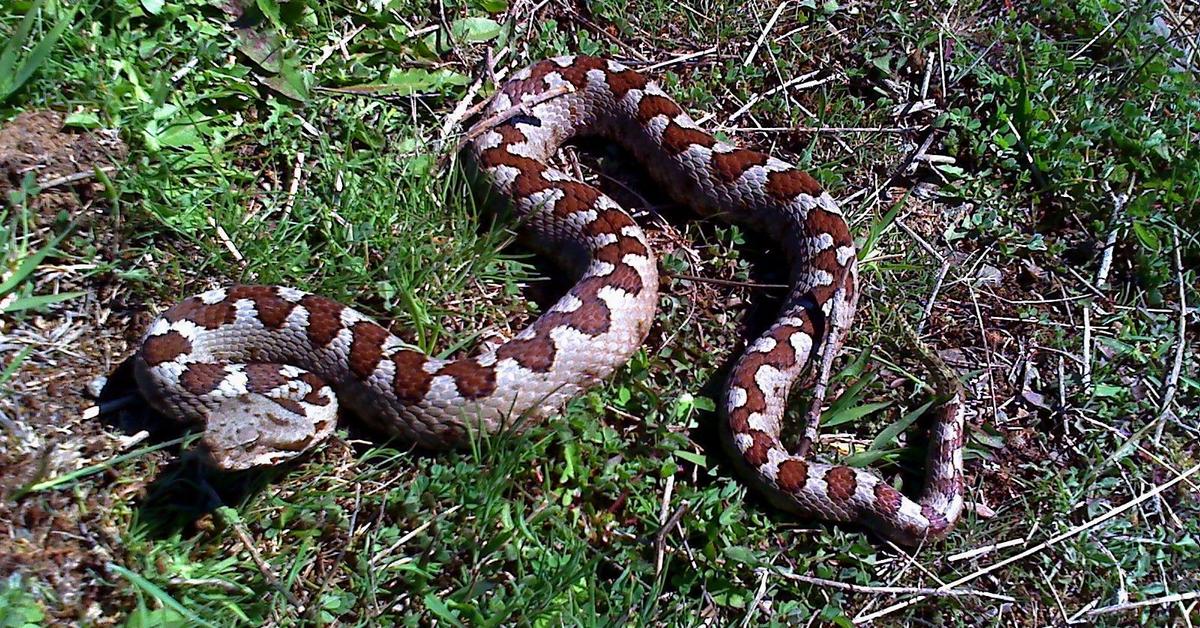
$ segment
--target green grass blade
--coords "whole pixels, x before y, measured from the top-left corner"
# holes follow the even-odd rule
[[[172,446],[181,444],[189,438],[185,436],[160,443],[140,448],[134,451],[114,457],[110,460],[85,467],[63,475],[36,483],[18,491],[15,500],[27,494],[53,489],[80,479],[109,469],[129,460]]]
[[[37,0],[28,11],[16,29],[0,54],[0,96],[6,97],[10,91],[11,84],[15,75],[14,70],[17,57],[25,42],[31,30],[36,15],[42,4],[42,0]]]
[[[28,345],[18,353],[4,368],[0,373],[0,386],[5,385],[18,370],[20,366],[28,356],[32,353],[33,347]]]
[[[34,48],[21,66],[8,90],[6,97],[21,87],[44,63],[57,44],[63,33],[73,22],[76,9],[72,9],[63,15],[47,35]]]
[[[56,249],[58,244],[72,231],[68,228],[51,242],[21,262],[16,271],[5,281],[0,286],[0,297],[11,291],[31,275],[40,263],[52,252]]]
[[[189,621],[196,625],[211,626],[212,624],[203,620],[194,613],[190,611],[176,600],[167,592],[142,576],[120,565],[109,563],[109,569],[127,579],[134,585],[167,607],[178,613]]]
[[[65,293],[42,295],[37,295],[19,298],[0,309],[1,312],[6,314],[31,309],[39,309],[48,305],[73,299],[86,294],[86,292],[79,291]]]

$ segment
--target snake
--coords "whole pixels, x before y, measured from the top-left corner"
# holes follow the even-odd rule
[[[871,469],[826,463],[791,451],[782,440],[789,393],[807,375],[822,387],[854,317],[860,290],[856,247],[846,219],[835,200],[811,176],[781,159],[716,139],[643,73],[617,62],[591,56],[565,56],[537,61],[500,84],[461,145],[462,162],[476,175],[486,196],[512,209],[523,239],[574,278],[573,286],[533,322],[508,340],[485,343],[475,355],[442,359],[423,352],[359,311],[329,298],[285,286],[229,285],[184,299],[162,312],[151,324],[133,359],[138,389],[151,406],[173,421],[204,427],[201,445],[217,468],[234,471],[277,464],[311,450],[334,433],[340,406],[371,427],[418,447],[439,450],[461,447],[476,435],[523,429],[560,414],[564,405],[621,368],[645,341],[655,318],[661,277],[646,233],[624,209],[598,189],[551,163],[560,146],[579,137],[595,137],[621,145],[666,192],[703,218],[717,218],[762,232],[775,242],[789,270],[789,287],[774,321],[733,362],[719,407],[720,438],[736,472],[774,506],[802,517],[865,526],[886,539],[909,546],[940,539],[955,526],[963,510],[963,400],[954,375],[942,372],[946,399],[932,411],[924,484],[912,499]]]

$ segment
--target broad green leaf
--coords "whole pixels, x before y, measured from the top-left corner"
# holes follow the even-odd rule
[[[470,17],[457,20],[452,24],[451,28],[456,40],[462,43],[479,43],[489,41],[497,37],[501,31],[501,25],[491,18],[481,17]]]

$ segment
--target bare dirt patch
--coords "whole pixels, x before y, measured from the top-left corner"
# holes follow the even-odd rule
[[[31,294],[57,294],[78,291],[84,295],[47,307],[0,314],[0,365],[17,367],[0,398],[0,522],[0,579],[25,590],[44,605],[47,621],[105,625],[116,621],[111,609],[133,604],[128,593],[114,594],[107,566],[120,550],[120,528],[129,518],[127,501],[142,485],[110,472],[93,475],[83,484],[66,482],[52,489],[28,491],[39,483],[107,461],[128,450],[129,442],[103,424],[91,409],[97,401],[89,392],[129,351],[136,339],[140,307],[128,307],[128,293],[94,273],[87,257],[74,251],[113,231],[101,219],[106,209],[103,184],[97,180],[97,170],[114,174],[128,152],[115,132],[64,129],[62,114],[49,111],[25,112],[0,127],[0,201],[27,251],[38,251],[73,222],[72,236],[60,243],[61,260],[54,253],[26,280]],[[22,260],[19,255],[0,267],[7,277]]]
[[[103,192],[103,185],[96,180],[95,169],[111,172],[127,155],[126,147],[115,132],[106,130],[82,131],[65,127],[63,114],[52,111],[34,111],[20,114],[0,128],[0,198],[7,199],[10,192],[20,189],[30,175],[42,190],[30,204],[45,221],[53,220],[61,212],[74,213]]]

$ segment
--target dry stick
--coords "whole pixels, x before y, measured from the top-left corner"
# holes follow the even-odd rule
[[[298,190],[303,174],[303,170],[305,163],[305,153],[301,151],[296,154],[295,163],[284,206],[284,215],[290,214],[295,202]]]
[[[1084,396],[1090,396],[1093,390],[1092,357],[1092,333],[1090,320],[1091,306],[1085,305],[1082,309],[1083,332],[1082,337],[1082,367],[1081,380]]]
[[[788,2],[785,0],[780,3],[760,34],[760,35],[742,64],[746,65],[750,65],[767,36],[774,26]]]
[[[1125,204],[1128,196],[1124,194],[1113,194],[1109,188],[1109,193],[1113,197],[1114,205],[1112,222],[1113,226],[1106,239],[1100,265],[1097,271],[1095,282],[1096,286],[1102,287],[1107,283],[1119,230],[1117,226],[1121,221]]]
[[[237,520],[231,520],[229,523],[242,544],[246,549],[269,585],[284,595],[288,602],[294,606],[299,606],[299,602],[289,590],[284,587],[270,566],[264,561],[247,532],[243,528],[243,524]]]
[[[814,71],[796,77],[778,86],[764,92],[754,94],[738,109],[727,118],[722,128],[738,119],[759,102],[775,94],[795,86],[802,89],[816,86],[833,80],[829,77],[813,81],[807,81],[821,72]]]
[[[655,562],[655,573],[657,574],[661,572],[665,550],[665,539],[669,531],[670,526],[666,525],[669,520],[668,511],[674,487],[674,474],[667,477],[662,497],[659,518],[661,527],[655,539],[655,547],[656,551]]]
[[[947,562],[955,562],[979,556],[1010,547],[1023,545],[1028,541],[1025,539],[1012,539],[999,543],[995,543],[979,547],[947,557]]]
[[[966,284],[971,298],[983,345],[985,359],[987,370],[987,378],[989,398],[993,417],[999,416],[996,398],[997,397],[995,384],[994,367],[991,350],[981,311],[975,290],[970,284]]]
[[[747,612],[741,623],[741,627],[749,626],[757,611],[766,593],[766,587],[769,576],[769,571],[765,569],[758,570],[759,582],[755,596],[748,608]]]
[[[968,589],[955,589],[862,585],[785,572],[776,572],[781,576],[785,578],[819,586],[860,593],[883,594],[915,594],[933,597],[957,597],[972,596],[989,598],[1009,602],[1017,601],[1013,597],[985,591]]]
[[[1179,602],[1200,598],[1200,591],[1191,591],[1184,593],[1177,593],[1151,599],[1134,602],[1129,602],[1102,607],[1090,610],[1086,613],[1089,617],[1120,612],[1150,606],[1154,606]]]
[[[1078,58],[1102,37],[1130,10],[1127,8],[1119,12],[1102,30],[1075,52],[1068,57],[1068,61],[1072,61]]]
[[[217,223],[211,214],[207,216],[207,222],[215,231],[218,238],[225,247],[235,259],[236,261],[240,262],[244,261],[244,257],[221,225]]]
[[[68,175],[47,180],[36,185],[43,190],[84,180],[92,178],[96,176],[96,170],[87,170],[78,172]],[[116,167],[112,166],[104,166],[97,169],[106,174],[116,171]]]
[[[439,133],[439,139],[436,145],[439,149],[445,146],[446,140],[455,126],[461,121],[477,113],[489,103],[489,98],[471,106],[472,101],[482,87],[485,79],[482,74],[471,84],[466,93],[446,119]]]
[[[646,66],[640,69],[647,72],[657,70],[668,66],[677,64],[699,57],[708,55],[716,52],[718,46],[714,46],[707,49],[679,56],[657,63]]]
[[[921,318],[916,328],[917,335],[919,335],[924,332],[924,327],[932,313],[932,308],[936,300],[942,286],[951,264],[948,259],[943,259],[937,275],[936,274],[935,283],[926,301]]]
[[[1160,443],[1166,421],[1165,418],[1174,399],[1176,393],[1186,347],[1186,319],[1187,307],[1185,285],[1183,276],[1184,272],[1181,259],[1181,246],[1177,228],[1173,228],[1172,232],[1174,249],[1174,263],[1176,274],[1178,297],[1178,312],[1175,354],[1172,368],[1165,382],[1163,395],[1158,415],[1155,420],[1157,423],[1154,440],[1156,444]]]
[[[1089,530],[1153,498],[1175,486],[1200,470],[1199,463],[1178,476],[1136,497],[1098,517],[1070,529],[1013,556],[976,571],[937,588],[941,590],[951,589],[974,580],[1042,551],[1055,544]],[[857,623],[867,623],[919,602],[929,596],[920,595],[864,616],[859,616],[852,620]]]
[[[661,573],[664,558],[666,551],[666,540],[670,533],[671,529],[677,526],[682,517],[689,510],[689,504],[685,501],[667,518],[656,535],[654,541],[656,574]]]
[[[747,127],[739,126],[726,127],[722,126],[721,130],[737,133],[744,132],[797,132],[820,133],[880,133],[897,134],[925,130],[928,126],[861,127],[818,126],[799,126],[773,127],[751,126]]]
[[[568,83],[564,83],[537,96],[525,102],[519,103],[480,121],[467,131],[456,147],[455,153],[459,152],[471,141],[514,115],[521,113],[527,113],[527,108],[566,94],[574,92],[574,87]]]
[[[320,56],[309,67],[310,72],[314,71],[334,54],[339,49],[345,49],[346,44],[366,28],[367,24],[361,24],[354,28],[347,34],[336,42],[324,47]]]

